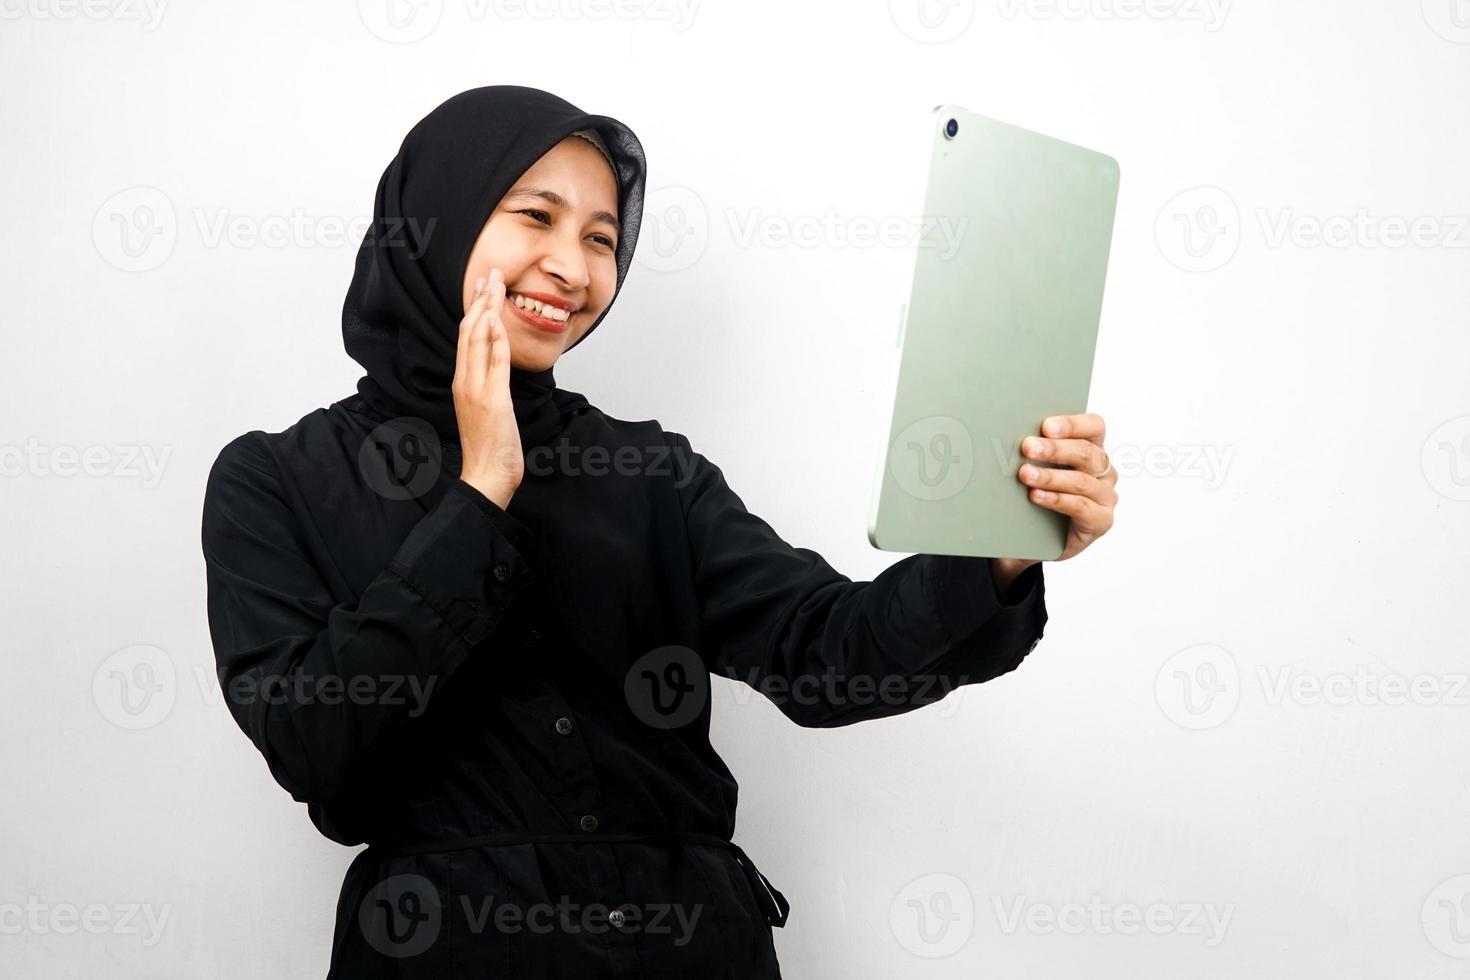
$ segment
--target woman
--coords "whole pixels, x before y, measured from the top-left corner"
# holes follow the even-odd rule
[[[646,161],[630,129],[536,89],[494,85],[453,96],[413,127],[382,177],[343,313],[345,348],[366,370],[355,393],[277,433],[247,432],[223,448],[209,475],[203,517],[209,620],[223,690],[234,718],[323,834],[346,845],[369,844],[350,865],[339,898],[329,977],[779,977],[770,928],[784,924],[789,905],[731,840],[738,784],[709,743],[708,673],[720,672],[758,686],[798,725],[833,726],[905,712],[1016,668],[1047,622],[1039,563],[915,554],[867,582],[851,582],[812,551],[789,546],[726,485],[720,469],[659,423],[615,420],[553,382],[553,363],[603,320],[628,272],[641,216]],[[1077,415],[1070,438],[1038,441],[1071,470],[1051,470],[1056,507],[1074,513],[1073,555],[1111,523],[1111,474],[1096,480],[1100,419]]]

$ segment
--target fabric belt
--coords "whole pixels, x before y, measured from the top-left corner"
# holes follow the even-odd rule
[[[366,851],[380,857],[435,853],[491,846],[527,844],[577,844],[634,843],[667,841],[717,846],[733,852],[762,908],[765,919],[772,927],[784,927],[789,914],[789,903],[759,870],[739,846],[718,836],[690,831],[666,831],[644,834],[534,834],[506,833],[433,841],[393,843],[370,843]]]

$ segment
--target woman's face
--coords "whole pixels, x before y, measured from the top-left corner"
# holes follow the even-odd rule
[[[467,263],[463,284],[463,306],[467,311],[473,302],[475,279],[489,276],[492,268],[500,268],[508,289],[501,317],[507,331],[514,366],[529,371],[543,371],[584,334],[612,301],[617,281],[616,264],[618,189],[614,174],[599,150],[585,139],[570,135],[542,156],[503,197],[480,232]],[[559,330],[548,329],[545,321],[521,313],[514,301],[520,293],[562,305],[572,313]]]

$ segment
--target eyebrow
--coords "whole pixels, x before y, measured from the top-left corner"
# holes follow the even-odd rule
[[[509,196],[519,198],[533,197],[542,199],[555,206],[565,209],[570,209],[570,204],[566,199],[555,191],[543,188],[529,187],[514,190]],[[605,210],[598,210],[593,213],[592,219],[608,223],[617,231],[621,231],[620,223],[617,216]]]

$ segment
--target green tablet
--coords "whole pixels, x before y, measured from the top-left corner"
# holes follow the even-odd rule
[[[1086,412],[1119,183],[1119,163],[1104,154],[945,104],[932,111],[927,139],[932,141],[923,213],[926,228],[944,222],[945,236],[920,235],[901,337],[893,410],[874,492],[868,539],[878,549],[919,553],[1055,560],[1063,550],[1069,518],[1034,504],[1017,476],[1022,438],[1038,434],[1044,417]]]

